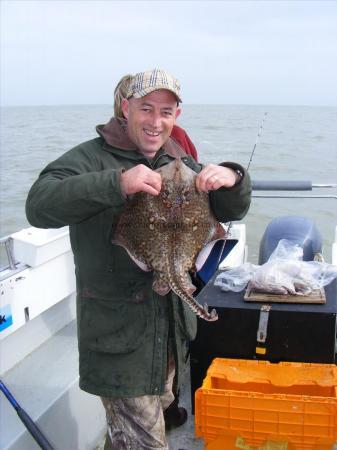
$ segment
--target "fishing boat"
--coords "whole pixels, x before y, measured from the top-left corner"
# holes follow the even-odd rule
[[[34,450],[38,448],[70,450],[92,450],[100,447],[105,435],[105,413],[98,397],[89,395],[78,388],[78,359],[75,310],[75,275],[68,228],[43,230],[29,227],[2,238],[1,243],[6,252],[8,263],[0,272],[1,294],[0,299],[0,363],[1,383],[0,410],[1,416],[0,449],[5,450]],[[205,448],[203,440],[195,437],[191,397],[200,384],[211,359],[218,356],[225,357],[226,351],[219,351],[220,336],[214,348],[211,341],[207,341],[209,351],[206,358],[199,355],[200,339],[193,344],[191,350],[191,375],[188,369],[180,400],[189,411],[189,418],[186,424],[167,435],[173,449],[201,450]],[[229,228],[225,243],[221,245],[221,255],[219,259],[219,251],[209,259],[200,276],[205,286],[197,296],[201,303],[207,298],[209,306],[221,307],[221,302],[218,298],[213,301],[208,294],[214,290],[214,277],[219,271],[240,266],[248,260],[248,249],[245,223],[233,223]],[[265,235],[261,239],[260,253],[266,252],[264,258],[272,251],[278,240],[291,234],[304,243],[311,237],[308,233],[312,223],[309,218],[285,217],[279,218],[267,227]],[[253,183],[254,197],[269,196],[266,191],[282,191],[282,194],[271,194],[275,197],[299,197],[298,191],[325,187],[335,189],[336,185],[314,185],[310,182],[280,182],[258,181]],[[329,342],[333,342],[333,348],[323,362],[335,362],[335,351],[337,304],[335,281],[326,292],[332,324],[327,333]],[[325,260],[337,266],[337,224],[330,224],[336,236],[331,244],[331,254],[324,256]],[[198,332],[207,334],[212,324],[203,323]],[[245,357],[228,352],[230,357]],[[313,360],[317,361],[320,357],[313,355]],[[324,197],[337,198],[335,194]]]

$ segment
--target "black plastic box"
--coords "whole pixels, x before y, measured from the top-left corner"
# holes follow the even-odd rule
[[[216,357],[250,359],[264,359],[272,362],[289,361],[320,363],[335,363],[336,336],[337,294],[336,280],[325,288],[326,304],[295,304],[250,302],[244,301],[244,291],[238,293],[221,291],[219,287],[213,285],[215,279],[219,272],[217,272],[197,297],[198,302],[216,308],[219,318],[217,322],[209,322],[199,319],[197,337],[191,344],[190,363],[192,404],[195,390],[202,385],[202,381],[212,360]],[[269,312],[261,312],[261,308],[265,309],[270,307]]]

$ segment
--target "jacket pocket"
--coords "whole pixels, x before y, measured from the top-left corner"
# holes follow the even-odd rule
[[[124,354],[132,352],[141,346],[144,340],[149,321],[146,312],[146,307],[145,302],[132,303],[130,302],[120,302],[105,300],[94,298],[82,298],[81,343],[89,350],[97,352],[117,354]]]

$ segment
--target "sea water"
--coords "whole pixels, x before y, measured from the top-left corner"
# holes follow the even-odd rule
[[[337,183],[337,107],[281,106],[205,105],[183,105],[183,111],[177,123],[186,129],[198,151],[200,161],[204,163],[218,163],[226,161],[235,161],[247,167],[259,130],[261,131],[249,169],[251,178],[255,180],[309,180],[315,183]],[[1,210],[0,235],[4,236],[29,226],[25,216],[24,205],[29,188],[45,165],[79,143],[97,136],[94,126],[108,122],[113,113],[111,105],[77,105],[73,106],[33,106],[1,108],[1,165],[0,169],[1,185]],[[337,198],[292,198],[282,199],[253,197],[250,210],[242,222],[246,224],[250,262],[257,262],[259,243],[267,224],[275,217],[286,215],[300,215],[312,219],[323,236],[325,259],[331,261],[331,243],[334,239],[337,216]],[[319,189],[305,194],[337,195],[337,189]],[[265,116],[262,129],[259,128]]]

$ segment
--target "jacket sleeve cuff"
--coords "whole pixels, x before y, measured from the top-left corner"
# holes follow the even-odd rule
[[[246,171],[240,164],[233,162],[223,162],[218,165],[232,169],[237,175],[237,180],[233,187],[241,183],[245,177],[246,175]],[[232,188],[228,188],[226,189],[230,189]]]
[[[219,164],[222,166],[231,168],[234,170],[239,170],[243,175],[240,181],[230,188],[222,187],[215,191],[210,191],[209,197],[211,208],[216,218],[221,222],[227,222],[233,220],[241,220],[245,215],[249,209],[251,198],[251,183],[249,174],[242,166],[236,163],[228,162]]]

